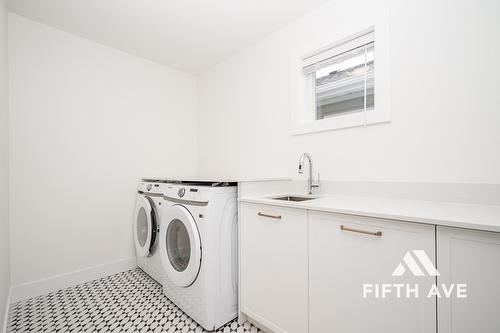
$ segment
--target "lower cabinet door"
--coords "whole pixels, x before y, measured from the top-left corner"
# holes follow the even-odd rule
[[[309,333],[333,332],[338,333],[436,333],[436,297],[427,295],[436,281],[434,269],[435,255],[435,226],[331,213],[309,212]],[[414,293],[418,287],[418,296]]]
[[[256,321],[269,332],[284,333],[307,333],[308,329],[307,238],[307,211],[273,206],[242,203],[240,207],[241,291],[241,311]]]
[[[453,292],[451,297],[439,297],[438,302],[438,333],[496,333],[500,332],[500,233],[487,232],[445,227],[438,227],[437,231],[438,251],[438,262],[440,275],[438,279],[439,284],[452,285],[466,285],[460,287],[467,290],[459,295]]]

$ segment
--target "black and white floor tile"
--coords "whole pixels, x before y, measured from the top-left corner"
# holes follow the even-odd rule
[[[205,332],[202,327],[185,314],[167,298],[163,295],[161,286],[139,269],[135,269],[59,291],[43,296],[12,304],[10,308],[7,328],[7,332],[13,333],[22,332],[141,332],[196,333]],[[247,322],[240,326],[235,320],[218,329],[218,333],[252,333],[263,332]]]

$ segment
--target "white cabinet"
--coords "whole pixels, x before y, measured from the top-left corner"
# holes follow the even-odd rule
[[[266,205],[256,205],[243,202],[240,206],[240,254],[241,264],[240,268],[241,278],[241,311],[274,332],[303,333],[308,331],[307,227],[307,211],[298,209],[292,209]]]
[[[438,333],[468,333],[472,332],[489,333],[500,333],[500,237],[500,233],[485,232],[443,227],[437,227],[437,237],[438,269],[441,274],[438,279],[439,284],[467,284],[467,298],[459,298],[455,297],[447,298],[442,297],[438,299]]]
[[[431,262],[435,260],[435,230],[434,226],[338,214],[309,211],[309,333],[335,332],[340,333],[431,333],[436,331],[436,299],[425,297],[437,278],[430,276],[413,276],[405,262],[406,272],[401,276],[391,276],[407,252],[417,260],[412,250],[424,250]],[[363,284],[407,284],[419,286],[419,298],[407,297],[403,290],[404,297],[397,298],[395,288],[384,298],[375,298],[374,293],[368,293],[366,299],[363,294]]]
[[[240,310],[269,332],[286,333],[402,333],[496,333],[500,332],[500,233],[478,231],[366,217],[247,203],[240,203]],[[467,298],[457,298],[456,289],[459,284],[466,285]],[[441,297],[429,296],[429,291],[436,287]],[[445,293],[452,285],[454,289],[451,297],[446,297]],[[418,297],[415,297],[415,286],[418,286]],[[433,271],[435,265],[439,273]],[[383,297],[384,287],[387,294]]]

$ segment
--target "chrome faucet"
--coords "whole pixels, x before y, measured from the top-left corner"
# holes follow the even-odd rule
[[[298,168],[298,172],[299,174],[303,174],[304,164],[304,159],[308,159],[309,163],[309,167],[308,188],[308,194],[313,194],[313,188],[316,188],[320,186],[319,177],[319,172],[318,175],[318,179],[317,183],[315,183],[312,175],[313,167],[312,156],[307,153],[303,153],[300,158],[299,161]]]

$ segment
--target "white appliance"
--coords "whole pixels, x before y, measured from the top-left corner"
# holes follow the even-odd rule
[[[141,181],[138,186],[138,189],[134,219],[133,233],[137,260],[137,265],[157,282],[162,283],[165,273],[160,259],[159,242],[159,230],[161,222],[161,206],[164,202],[163,197],[163,190],[166,184],[159,183],[152,181]]]
[[[227,183],[187,182],[179,184],[167,184],[164,194],[165,203],[162,209],[163,219],[159,239],[161,258],[166,275],[164,282],[164,292],[169,299],[206,330],[214,330],[237,317],[237,187]]]

